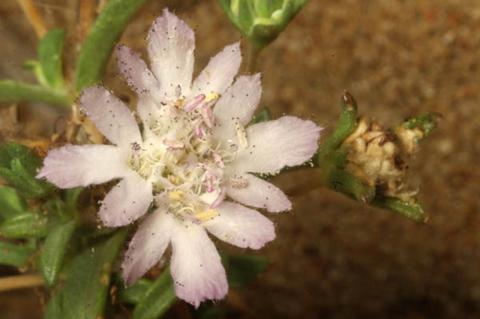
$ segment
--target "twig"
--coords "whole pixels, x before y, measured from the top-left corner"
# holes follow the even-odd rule
[[[40,286],[44,285],[43,277],[37,274],[30,274],[26,275],[22,275],[6,277],[0,277],[0,292],[18,289]]]
[[[38,38],[43,38],[43,37],[47,31],[46,23],[45,22],[38,9],[32,0],[17,0],[27,18],[33,27],[35,31]]]
[[[95,11],[95,1],[93,0],[80,0],[79,17],[79,34],[80,42],[83,42],[88,33],[94,19]]]

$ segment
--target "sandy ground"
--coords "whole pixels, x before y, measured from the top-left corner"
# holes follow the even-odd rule
[[[480,314],[480,216],[479,212],[480,172],[476,165],[480,154],[480,89],[480,3],[476,0],[311,0],[280,38],[262,53],[259,65],[264,77],[263,104],[269,106],[276,116],[287,113],[313,119],[328,129],[334,125],[338,110],[338,98],[346,88],[356,97],[363,115],[374,117],[388,125],[393,125],[410,115],[431,111],[444,115],[440,127],[425,144],[412,166],[413,182],[421,186],[420,197],[430,215],[428,225],[418,225],[388,212],[363,206],[328,190],[312,190],[294,198],[294,210],[288,214],[272,216],[277,226],[278,239],[260,252],[271,260],[271,266],[253,286],[242,293],[251,313],[236,313],[235,317],[256,318],[478,318]],[[238,40],[239,35],[222,14],[215,0],[203,1],[150,1],[136,18],[121,41],[142,51],[145,33],[151,21],[167,4],[196,29],[198,67],[205,64],[208,58],[226,44]],[[5,0],[0,3],[0,36],[1,42],[0,78],[30,79],[20,66],[23,61],[34,56],[36,38],[14,1]],[[0,294],[0,307],[6,319],[34,318],[30,311],[21,314],[12,294]],[[39,1],[45,10],[67,21],[75,16],[75,1],[64,1],[57,7],[52,0]],[[299,174],[278,179],[283,188],[289,188],[298,179],[308,180],[309,174]],[[115,69],[111,66],[107,84],[122,94],[130,94],[113,76]]]

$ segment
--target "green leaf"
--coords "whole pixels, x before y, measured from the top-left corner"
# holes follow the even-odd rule
[[[319,165],[323,165],[327,157],[338,148],[348,136],[354,132],[357,126],[357,105],[355,100],[352,95],[347,92],[345,92],[341,99],[341,104],[342,110],[334,132],[328,138],[325,142],[320,148],[316,156]]]
[[[262,107],[253,118],[251,122],[251,124],[254,124],[267,121],[271,119],[271,113],[268,107]]]
[[[427,217],[423,209],[420,204],[414,202],[410,202],[404,201],[398,198],[388,197],[376,197],[373,202],[373,206],[374,205],[381,208],[387,209],[414,220],[418,222],[426,222]]]
[[[8,243],[0,241],[0,264],[12,266],[17,267],[21,267],[25,265],[32,254],[34,253],[35,249],[26,245]]]
[[[147,0],[109,0],[95,22],[82,48],[78,58],[75,77],[76,87],[79,91],[85,87],[99,82],[103,76],[108,61],[111,53],[115,45],[128,23],[131,17],[140,7]]]
[[[375,188],[368,185],[362,181],[352,174],[342,169],[332,168],[334,169],[329,170],[328,175],[326,176],[329,187],[338,192],[340,192],[357,200],[366,203],[370,203],[375,195]]]
[[[418,129],[422,131],[427,136],[433,131],[438,124],[439,118],[440,120],[441,115],[437,113],[427,113],[407,119],[403,124],[404,127],[408,129]]]
[[[163,272],[154,282],[152,286],[147,290],[145,294],[138,303],[133,312],[133,319],[154,319],[158,318],[162,315],[174,304],[177,299],[173,287],[173,282],[168,268],[163,271]]]
[[[229,255],[227,256],[223,255],[223,261],[227,270],[228,281],[230,286],[234,288],[239,288],[243,287],[247,285],[256,279],[259,274],[265,271],[268,265],[268,260],[264,257],[252,255]]]
[[[69,107],[72,103],[68,95],[62,92],[39,85],[28,84],[11,80],[0,80],[0,102],[4,102],[11,103],[28,101],[31,102],[41,102],[54,105]]]
[[[124,242],[127,232],[125,228],[99,244],[85,250],[82,253],[75,257],[70,266],[64,286],[59,291],[50,301],[45,315],[45,319],[90,319],[103,318],[104,309],[108,295],[109,286],[112,267],[118,253]]]
[[[145,279],[140,279],[133,285],[125,289],[120,289],[118,296],[120,301],[126,303],[133,304],[137,304],[145,295],[147,291],[149,291],[153,284],[153,282],[149,280]]]
[[[0,146],[0,177],[2,177],[12,186],[24,196],[36,198],[44,196],[48,194],[53,190],[53,186],[44,181],[40,180],[36,178],[37,171],[42,161],[26,147],[22,145],[13,143],[8,143]]]
[[[41,238],[46,236],[48,232],[48,227],[49,225],[48,220],[46,217],[36,213],[30,213],[26,212],[6,220],[0,225],[0,235],[7,238],[19,239],[32,238]]]
[[[62,53],[64,41],[64,31],[60,29],[54,29],[49,31],[40,42],[38,48],[38,56],[43,76],[48,85],[54,88],[63,88],[64,84],[63,78],[62,61]]]
[[[15,216],[20,213],[24,212],[27,208],[27,204],[25,200],[18,194],[16,190],[10,187],[4,186],[0,186],[0,217],[7,219]]]
[[[7,143],[0,146],[0,167],[10,168],[10,164],[13,159],[19,159],[31,175],[36,175],[36,171],[41,164],[41,160],[34,154],[32,153],[30,149],[23,145],[15,143]]]
[[[62,267],[64,256],[76,226],[76,221],[73,220],[66,223],[55,226],[49,233],[45,241],[40,259],[40,269],[48,286],[53,286],[56,282]]]

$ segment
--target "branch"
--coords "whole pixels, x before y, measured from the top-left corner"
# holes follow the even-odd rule
[[[43,277],[37,274],[30,274],[26,275],[22,275],[6,277],[0,277],[0,292],[18,289],[34,287],[39,286],[43,286],[44,282]]]

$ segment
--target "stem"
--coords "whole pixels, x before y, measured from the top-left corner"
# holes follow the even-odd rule
[[[24,101],[39,102],[65,107],[69,107],[71,103],[70,97],[66,93],[38,85],[30,84],[8,80],[0,80],[0,102],[20,102]]]
[[[27,18],[33,27],[38,38],[43,38],[47,31],[47,28],[44,20],[33,1],[34,0],[17,0]]]
[[[0,292],[18,289],[33,287],[40,286],[44,286],[44,281],[42,276],[35,274],[31,274],[27,275],[23,275],[6,277],[0,278]]]
[[[261,47],[259,47],[253,43],[249,41],[247,41],[248,51],[246,67],[245,71],[249,74],[252,74],[257,72],[257,67],[258,57],[261,50]]]
[[[94,19],[95,9],[95,1],[93,0],[80,0],[79,17],[79,37],[81,42],[83,42],[87,35]]]

